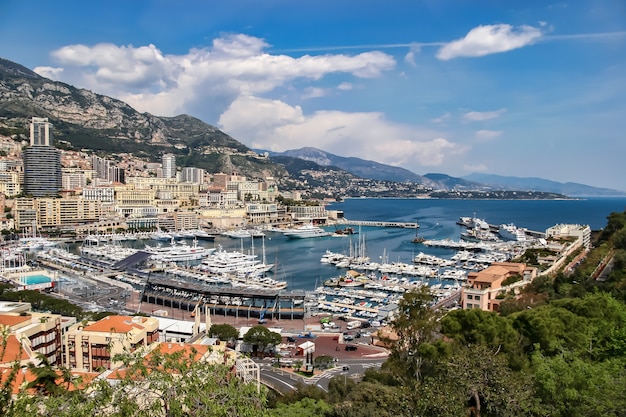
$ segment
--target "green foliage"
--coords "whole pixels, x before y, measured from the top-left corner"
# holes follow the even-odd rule
[[[411,381],[420,381],[423,372],[428,372],[432,364],[437,357],[445,353],[445,349],[442,350],[443,345],[439,343],[434,345],[440,313],[434,311],[431,307],[433,296],[427,287],[422,287],[405,293],[398,304],[398,308],[391,325],[398,338],[385,341],[391,345],[391,356],[392,366],[406,378]]]
[[[507,286],[515,283],[522,280],[522,276],[518,274],[513,274],[505,279],[502,283],[502,286]]]
[[[252,345],[254,353],[264,353],[268,347],[280,344],[282,340],[280,334],[271,331],[264,326],[258,325],[253,327],[244,335],[243,340],[246,343]]]
[[[534,410],[536,415],[552,416],[557,417],[561,416],[576,417],[622,415],[626,407],[626,398],[623,393],[626,388],[626,375],[624,357],[601,362],[586,361],[580,358],[573,358],[568,355],[561,355],[554,357],[547,357],[537,354],[532,357],[535,371],[535,394],[539,402]]]
[[[10,291],[11,286],[0,285],[0,300],[8,301],[25,302],[31,303],[33,310],[38,311],[48,311],[52,313],[79,318],[83,318],[86,314],[82,308],[71,303],[66,300],[58,299],[49,295],[32,290],[18,291]]]
[[[412,416],[408,403],[409,402],[405,391],[399,387],[393,387],[367,382],[362,382],[351,389],[347,391],[343,401],[336,403],[332,412],[326,415],[337,417],[381,417],[404,416]]]
[[[240,379],[233,376],[229,367],[195,360],[192,353],[187,356],[181,352],[169,355],[162,355],[156,350],[147,361],[140,357],[126,356],[123,361],[127,366],[118,382],[112,385],[105,379],[98,379],[69,395],[43,396],[20,395],[14,402],[10,416],[39,416],[78,417],[99,415],[116,416],[207,416],[265,416],[265,391],[257,392],[256,385],[243,383]]]
[[[230,341],[239,338],[239,331],[233,326],[229,324],[223,323],[225,324],[213,324],[210,329],[209,334],[212,336],[217,338],[222,341]]]
[[[292,403],[279,403],[275,409],[269,410],[268,415],[270,417],[323,417],[328,415],[332,411],[332,407],[323,400],[306,397]]]
[[[477,309],[470,310],[455,310],[446,315],[441,322],[441,333],[455,340],[459,346],[474,345],[484,346],[492,350],[506,354],[510,364],[518,369],[524,366],[524,360],[519,343],[520,335],[513,327],[511,320],[493,313]]]
[[[439,363],[435,374],[425,378],[417,393],[415,415],[451,416],[471,415],[470,410],[477,416],[521,416],[527,413],[533,401],[532,378],[526,373],[513,371],[508,367],[506,358],[483,345],[472,345],[458,349],[447,361]]]

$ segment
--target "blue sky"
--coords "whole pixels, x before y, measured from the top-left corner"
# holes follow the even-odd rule
[[[542,178],[626,190],[626,2],[622,0],[558,1],[335,0],[123,1],[6,1],[0,1],[0,56],[19,63],[47,77],[123,100],[139,110],[163,116],[187,113],[221,129],[249,147],[279,151],[311,145],[338,155],[353,156],[407,168],[418,174],[437,172],[460,177],[475,172]]]

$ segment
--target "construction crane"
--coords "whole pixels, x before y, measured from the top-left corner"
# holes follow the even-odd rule
[[[267,308],[265,308],[261,311],[260,316],[258,323],[261,324],[266,324],[265,315]]]

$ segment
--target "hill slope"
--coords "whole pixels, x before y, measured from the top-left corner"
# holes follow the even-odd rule
[[[422,184],[424,181],[423,177],[403,168],[396,167],[354,157],[343,157],[335,155],[313,147],[305,147],[298,149],[285,151],[280,153],[273,153],[277,155],[289,156],[315,162],[321,166],[335,166],[351,173],[359,177],[385,181],[402,182],[408,181]]]
[[[20,65],[0,58],[0,125],[26,139],[28,124],[31,117],[47,117],[53,125],[55,139],[65,141],[78,150],[84,148],[110,153],[128,152],[155,160],[168,151],[177,154],[177,162],[181,165],[193,164],[214,172],[237,172],[250,177],[277,176],[285,174],[284,169],[260,157],[245,146],[220,130],[191,116],[161,117],[146,113],[140,113],[124,102],[83,89],[79,89],[67,84],[47,79]]]

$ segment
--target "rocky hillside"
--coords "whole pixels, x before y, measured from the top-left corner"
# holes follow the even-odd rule
[[[367,178],[375,180],[399,182],[404,182],[408,181],[420,184],[424,183],[424,178],[406,169],[383,164],[374,161],[361,159],[354,157],[344,157],[335,155],[313,147],[305,147],[300,149],[290,150],[280,153],[275,153],[275,155],[280,155],[294,157],[314,162],[321,166],[334,166],[342,169],[362,178]]]
[[[192,164],[214,172],[236,172],[251,177],[280,176],[285,174],[285,169],[261,157],[242,144],[218,129],[191,116],[161,117],[146,113],[140,113],[124,102],[83,89],[79,89],[67,84],[47,79],[20,65],[0,58],[0,127],[5,131],[26,139],[29,120],[33,116],[49,118],[54,127],[54,136],[58,143],[78,149],[85,148],[109,153],[128,152],[155,160],[167,152],[176,153],[179,164],[184,165]]]

